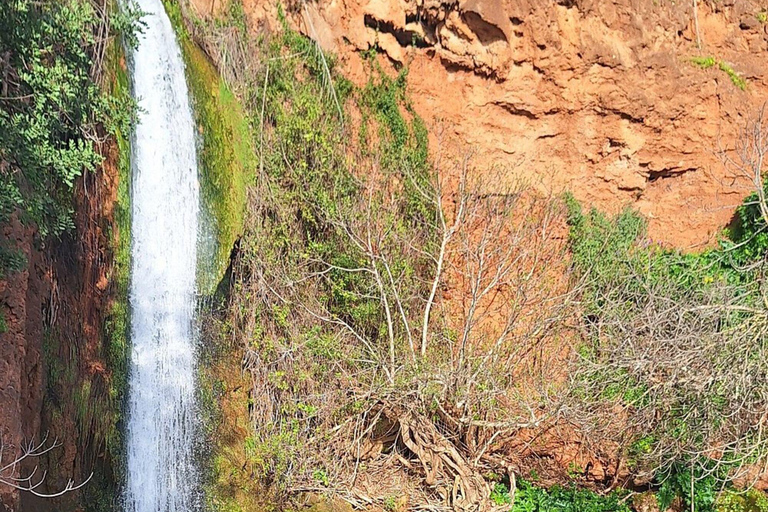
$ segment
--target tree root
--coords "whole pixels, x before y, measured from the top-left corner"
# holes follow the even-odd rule
[[[453,510],[464,512],[480,512],[493,511],[497,508],[490,500],[491,489],[486,481],[476,468],[462,455],[456,445],[444,436],[431,421],[424,417],[409,411],[399,411],[391,410],[384,413],[390,421],[399,423],[399,435],[404,445],[418,460],[425,474],[425,483],[436,490]]]

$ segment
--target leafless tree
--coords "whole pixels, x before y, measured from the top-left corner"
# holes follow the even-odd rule
[[[557,407],[543,408],[538,387],[553,381],[534,376],[533,366],[545,366],[542,346],[567,329],[567,321],[572,315],[575,290],[568,287],[562,202],[541,196],[516,183],[507,187],[499,174],[487,173],[484,180],[470,179],[470,158],[430,176],[384,171],[374,162],[357,162],[355,177],[358,194],[334,201],[333,209],[318,204],[314,214],[329,231],[337,251],[314,252],[301,259],[290,253],[264,251],[269,236],[263,229],[275,219],[295,218],[292,214],[266,211],[275,208],[268,186],[253,196],[249,223],[255,231],[246,235],[258,252],[244,256],[238,269],[240,296],[249,297],[250,304],[234,305],[243,339],[251,339],[257,331],[265,341],[249,352],[246,363],[254,377],[257,433],[293,421],[305,426],[306,414],[284,412],[311,403],[312,420],[334,435],[320,446],[313,428],[302,429],[302,456],[322,460],[349,460],[350,464],[332,468],[342,487],[353,488],[363,459],[371,455],[378,431],[398,432],[388,442],[401,444],[400,464],[420,464],[432,489],[428,501],[438,499],[458,507],[488,503],[491,488],[480,475],[484,468],[511,470],[494,452],[499,444],[524,428],[532,428],[557,418]],[[318,362],[306,349],[317,344],[322,335],[340,352],[325,363],[350,387],[338,390],[332,379],[306,386],[286,383]],[[289,311],[289,320],[265,324],[264,312]],[[338,409],[364,403],[360,413],[338,417]],[[410,196],[427,212],[420,216],[405,207]],[[330,289],[344,297],[342,306],[326,298]],[[490,409],[486,404],[501,400],[506,406]],[[298,478],[302,470],[293,466],[291,472]],[[280,230],[294,230],[281,221]],[[264,303],[254,309],[254,298]],[[429,411],[437,411],[437,424]]]
[[[39,443],[29,442],[22,444],[20,451],[11,461],[4,460],[4,455],[8,452],[0,442],[0,485],[6,486],[16,490],[27,492],[42,498],[54,498],[79,489],[86,485],[92,477],[93,473],[85,480],[77,484],[70,478],[62,489],[54,492],[43,492],[39,490],[45,483],[47,471],[39,472],[37,464],[26,476],[20,473],[20,467],[32,459],[36,459],[62,445],[56,439],[49,443],[46,435]]]
[[[675,464],[689,465],[695,478],[711,477],[751,484],[768,466],[768,416],[764,408],[768,400],[768,369],[766,347],[768,336],[768,299],[765,288],[766,264],[765,256],[745,265],[725,259],[689,267],[682,261],[673,273],[674,257],[654,258],[654,252],[637,253],[633,248],[618,256],[609,279],[588,268],[583,278],[595,284],[588,300],[593,306],[585,320],[584,345],[575,353],[570,372],[570,403],[565,414],[584,429],[587,438],[599,443],[618,443],[621,457],[639,479],[649,481],[654,475],[669,474]],[[768,212],[764,187],[764,158],[768,150],[763,109],[741,129],[733,153],[722,151],[723,160],[735,177],[748,182],[752,199],[745,204],[757,212],[758,233],[765,230]],[[753,240],[749,238],[725,251],[726,256]]]
[[[764,104],[751,119],[747,120],[737,135],[734,148],[730,150],[721,145],[719,152],[721,160],[735,183],[741,183],[741,189],[745,194],[754,194],[754,200],[746,203],[747,206],[752,205],[757,207],[762,218],[764,226],[768,226],[768,198],[766,197],[764,167],[768,153],[768,119],[766,115],[766,108],[768,104]]]
[[[701,475],[722,474],[718,467],[728,463],[733,469],[726,474],[729,479],[741,477],[751,462],[767,460],[768,446],[764,405],[768,399],[768,368],[765,349],[768,321],[764,306],[750,302],[752,285],[743,287],[715,284],[701,293],[680,293],[676,283],[651,283],[641,269],[632,269],[623,288],[602,291],[600,297],[602,313],[590,319],[588,349],[581,352],[571,374],[571,389],[580,404],[575,411],[581,425],[592,425],[596,430],[589,434],[594,441],[625,441],[626,457],[635,464],[641,478],[665,472],[681,461],[697,466]]]

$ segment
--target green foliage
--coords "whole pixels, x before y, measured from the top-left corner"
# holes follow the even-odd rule
[[[699,262],[678,253],[660,251],[644,242],[647,223],[636,211],[625,209],[614,217],[609,217],[594,208],[584,214],[580,206],[571,196],[567,196],[569,235],[574,267],[584,273],[589,273],[591,280],[585,291],[586,314],[598,314],[606,304],[617,302],[620,307],[633,308],[635,303],[631,301],[633,293],[641,292],[645,284],[631,277],[637,275],[645,275],[655,282],[665,282],[672,280],[681,284],[681,290],[687,289],[687,284],[699,279],[696,275],[701,265],[690,265]],[[613,394],[621,392],[617,388]]]
[[[691,468],[681,464],[675,464],[669,472],[662,477],[662,482],[657,493],[657,500],[661,511],[667,510],[675,499],[679,497],[682,501],[683,509],[690,510],[692,505],[697,512],[718,512],[716,504],[718,493],[722,487],[722,476],[718,479],[712,474],[706,474],[699,468],[695,469],[692,476]]]
[[[742,77],[733,69],[731,65],[723,61],[712,56],[702,57],[704,56],[697,56],[690,58],[690,62],[694,65],[702,69],[709,69],[716,66],[727,75],[733,84],[741,90],[746,90],[746,80]]]
[[[395,497],[390,495],[391,496],[387,496],[384,500],[384,509],[389,512],[393,512],[398,509],[397,508],[397,502]]]
[[[506,505],[512,503],[512,499],[510,495],[508,486],[501,482],[497,482],[494,486],[490,495],[490,499],[495,505],[500,506]]]
[[[650,435],[646,435],[633,441],[628,450],[628,463],[631,469],[635,469],[637,465],[637,461],[652,451],[657,441],[655,437]]]
[[[548,490],[535,486],[524,480],[518,480],[511,512],[631,512],[629,506],[622,499],[624,495],[620,492],[615,492],[605,495],[601,495],[586,489],[579,489],[575,487],[554,487]],[[509,502],[502,501],[499,505]]]
[[[742,90],[746,90],[746,80],[737,73],[730,65],[723,61],[719,61],[718,65],[719,69],[727,74],[733,84],[737,87]]]
[[[588,272],[592,278],[586,290],[588,313],[597,312],[612,296],[605,293],[625,294],[628,300],[635,293],[647,293],[646,285],[665,284],[668,291],[684,296],[699,294],[710,285],[723,282],[734,283],[745,281],[749,276],[740,270],[740,266],[764,253],[768,244],[768,237],[764,233],[762,217],[750,198],[737,210],[741,221],[730,239],[723,240],[719,248],[695,254],[688,254],[660,248],[646,238],[646,221],[638,212],[628,208],[612,218],[593,208],[585,214],[572,196],[567,195],[565,200],[568,207],[569,241],[573,257],[573,266],[583,273]],[[625,283],[624,287],[612,287],[618,283]],[[648,281],[642,283],[637,279],[641,276]],[[632,308],[635,303],[627,302],[627,307]]]
[[[379,66],[375,60],[371,59],[369,79],[365,87],[360,93],[359,103],[363,114],[362,125],[360,129],[361,144],[375,154],[383,168],[392,172],[396,171],[410,178],[405,185],[404,193],[406,198],[402,213],[406,219],[412,218],[433,219],[436,214],[432,206],[417,193],[416,186],[428,189],[428,181],[432,171],[428,159],[428,143],[426,126],[414,111],[406,93],[407,75],[409,71],[405,68],[394,78],[389,77]],[[378,127],[377,135],[378,147],[371,148],[368,134],[372,117]]]
[[[313,477],[317,482],[326,487],[329,485],[329,479],[327,475],[326,471],[322,470],[323,469],[318,469],[313,472]]]
[[[95,59],[102,41],[97,38],[99,27],[104,23],[90,3],[84,0],[45,1],[17,0],[6,4],[0,23],[0,53],[4,69],[2,86],[4,94],[0,101],[0,221],[5,221],[16,211],[24,222],[35,223],[42,238],[58,235],[72,227],[71,195],[76,179],[83,173],[94,169],[102,162],[93,142],[96,133],[105,131],[113,135],[117,129],[128,131],[135,105],[129,97],[112,95],[100,88],[91,75],[102,64]],[[110,35],[115,36],[120,29],[128,40],[135,38],[135,11],[111,13]]]
[[[284,475],[288,472],[293,463],[298,447],[295,430],[285,430],[278,434],[266,436],[258,439],[252,437],[246,446],[246,453],[248,457],[248,462],[254,473],[263,482],[268,485],[273,485],[279,489],[284,489],[285,483]],[[321,477],[320,473],[315,473]]]
[[[7,274],[19,271],[25,267],[27,263],[26,258],[21,251],[0,245],[0,279],[4,278]]]
[[[768,498],[765,493],[754,488],[745,492],[741,492],[733,490],[727,490],[719,493],[716,499],[715,508],[716,512],[768,512]]]
[[[313,42],[287,29],[270,46],[270,55],[275,56],[270,62],[265,111],[270,132],[265,140],[264,168],[269,178],[269,192],[285,209],[276,206],[270,209],[280,217],[269,223],[272,234],[264,242],[273,246],[265,252],[281,258],[291,252],[301,259],[324,260],[339,268],[327,273],[327,295],[323,298],[331,312],[351,321],[363,331],[375,337],[381,328],[382,316],[379,300],[367,292],[374,286],[370,274],[350,273],[339,269],[361,267],[363,257],[328,220],[348,215],[359,199],[361,184],[349,169],[343,120],[336,115],[335,100],[345,102],[353,96],[350,84],[333,73],[333,58],[325,57],[334,80],[329,85],[326,70]],[[404,101],[405,74],[394,80],[378,72],[359,94],[357,103],[368,119],[377,123],[380,147],[376,153],[385,172],[395,174],[424,175],[429,171],[426,159],[426,137],[423,125],[414,115],[408,122],[399,111]],[[414,218],[427,210],[424,201],[413,192],[404,196],[402,211],[411,211]],[[416,227],[406,221],[386,218],[399,231]],[[281,315],[281,310],[272,308],[271,315],[279,326],[285,326],[287,318]],[[409,275],[408,262],[402,261],[395,270]],[[421,204],[420,209],[410,209],[411,205]],[[328,93],[330,86],[336,91],[335,95]]]
[[[228,4],[225,23],[229,26],[231,26],[237,29],[240,37],[247,37],[247,30],[246,17],[242,1],[240,0],[230,0]]]
[[[700,56],[695,56],[690,59],[691,63],[698,67],[702,69],[709,69],[715,66],[717,62],[715,58],[711,56],[704,57]]]
[[[729,239],[723,241],[723,247],[729,258],[735,265],[742,266],[754,261],[758,260],[768,254],[768,230],[759,206],[757,193],[751,193],[736,210],[735,226],[728,233]],[[768,192],[768,182],[763,187]]]
[[[636,241],[646,234],[646,221],[633,210],[626,209],[612,219],[593,208],[586,214],[582,213],[581,205],[570,195],[566,195],[565,199],[568,210],[569,238],[572,249],[574,266],[578,268],[589,268],[605,279],[614,272],[616,267],[625,264],[631,259],[633,247]]]
[[[186,65],[186,76],[193,103],[195,118],[202,142],[198,150],[202,204],[202,228],[204,232],[203,243],[198,260],[198,286],[203,293],[212,295],[225,272],[234,243],[242,234],[245,208],[246,188],[256,166],[249,121],[238,100],[220,76],[208,57],[192,39],[185,26],[178,3],[170,0],[165,0],[164,4],[176,31]],[[230,14],[243,23],[242,6],[234,0],[229,4]]]

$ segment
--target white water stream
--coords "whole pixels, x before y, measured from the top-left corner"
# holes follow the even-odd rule
[[[198,509],[198,480],[194,462],[195,422],[195,288],[199,198],[194,125],[185,76],[184,62],[173,29],[160,0],[137,0],[137,5],[148,14],[142,18],[146,23],[139,45],[130,56],[133,91],[141,110],[132,145],[132,268],[130,293],[132,346],[127,431],[127,478],[125,500],[125,512],[191,512]]]

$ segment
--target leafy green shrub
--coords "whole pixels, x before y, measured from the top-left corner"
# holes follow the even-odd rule
[[[623,499],[623,494],[619,492],[601,495],[589,490],[572,487],[554,487],[548,490],[535,486],[524,480],[519,480],[515,491],[512,512],[630,512],[630,508]]]
[[[508,486],[501,482],[497,482],[494,486],[490,495],[490,499],[495,505],[500,506],[512,503],[512,499],[510,495]]]
[[[574,487],[565,487],[555,486],[549,489],[539,487],[526,480],[517,480],[514,496],[510,495],[509,488],[505,483],[497,482],[494,486],[490,498],[493,503],[500,507],[510,505],[509,512],[631,512],[629,506],[625,503],[623,491],[613,492],[606,495],[601,495],[587,489],[581,489]]]
[[[124,36],[130,41],[134,36],[136,12],[131,10],[109,13],[112,23],[107,24],[87,0],[45,1],[18,0],[6,4],[0,24],[0,62],[4,69],[3,96],[0,100],[0,221],[5,221],[16,211],[24,221],[36,224],[42,238],[55,236],[72,227],[71,195],[76,179],[84,172],[93,170],[102,161],[94,142],[103,131],[112,134],[119,128],[127,132],[134,110],[134,104],[128,95],[113,95],[101,89],[92,72],[100,69],[99,49],[107,42],[96,37],[102,25],[111,27],[110,37],[118,35],[117,30],[124,30]]]
[[[705,474],[697,468],[692,476],[691,468],[681,464],[675,464],[664,477],[657,493],[657,498],[661,512],[667,510],[676,498],[681,498],[683,509],[688,511],[693,506],[694,510],[702,512],[715,512],[719,509],[716,505],[718,493],[722,487],[722,479],[726,476],[720,474],[718,479],[712,474]]]
[[[764,257],[768,252],[768,230],[759,205],[758,193],[751,193],[736,210],[735,226],[728,232],[729,238],[722,242],[723,251],[735,265],[743,266]],[[763,186],[768,193],[768,183]]]
[[[727,490],[719,493],[716,499],[715,508],[717,512],[768,512],[768,498],[765,493],[756,489],[749,489],[751,490],[741,492],[733,490]]]

